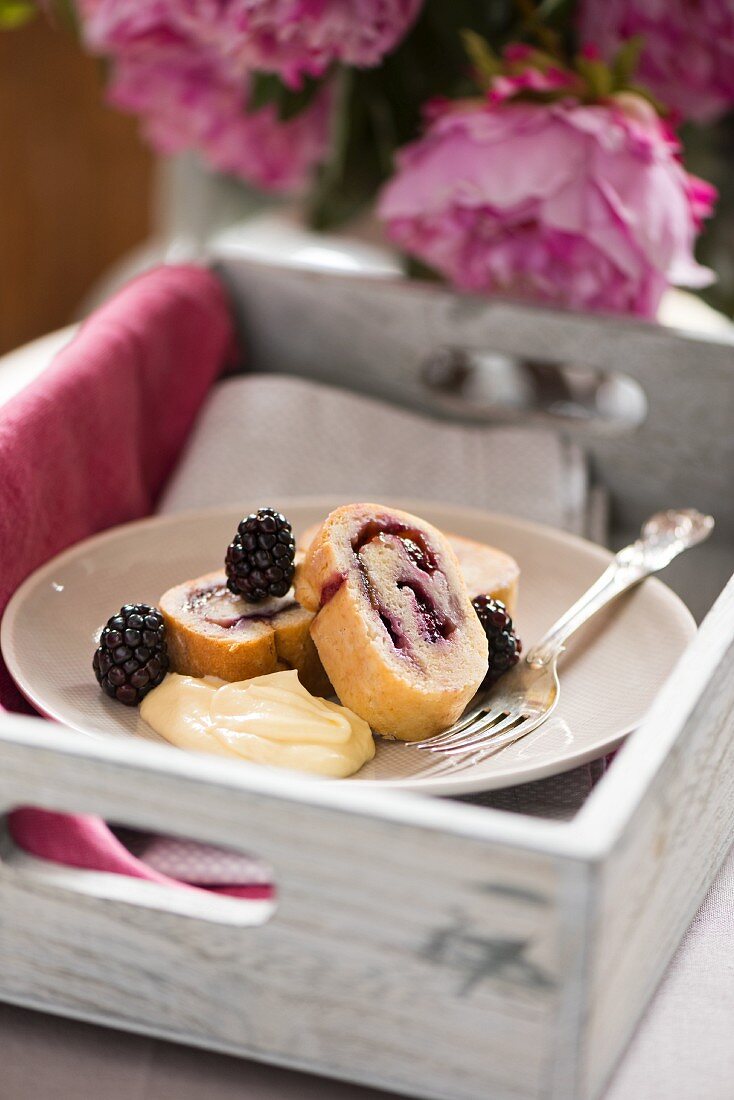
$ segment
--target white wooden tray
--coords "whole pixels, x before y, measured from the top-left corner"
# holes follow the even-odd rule
[[[0,717],[0,810],[26,804],[101,815],[109,820],[248,849],[273,864],[278,904],[247,909],[238,903],[27,861],[6,842],[0,869],[0,998],[62,1014],[443,1100],[577,1100],[597,1096],[732,840],[734,805],[734,580],[719,599],[643,723],[572,822],[550,822],[418,795],[316,786],[305,795],[299,777],[245,771],[154,744],[95,741],[37,720]],[[520,359],[553,355],[601,369],[617,364],[646,391],[647,420],[627,427],[592,416],[580,426],[625,527],[663,503],[704,507],[716,512],[720,533],[698,577],[732,572],[734,446],[729,428],[734,391],[731,347],[638,325],[472,302],[433,288],[325,278],[230,264],[227,272],[252,337],[255,362],[332,378],[338,366],[353,385],[423,407],[433,404],[420,371],[431,348],[461,343]],[[448,379],[439,395],[458,415],[467,399]],[[681,574],[679,586],[703,603],[702,586]],[[333,335],[352,317],[350,337]]]

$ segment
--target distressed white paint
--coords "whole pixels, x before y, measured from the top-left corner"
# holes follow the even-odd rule
[[[31,1001],[258,1056],[390,1084],[394,1088],[456,1098],[477,1096],[490,1083],[498,1096],[538,1096],[550,1057],[557,1002],[563,979],[557,904],[562,858],[509,842],[488,843],[482,809],[401,796],[359,799],[348,809],[338,784],[324,786],[208,761],[142,742],[123,751],[29,720],[4,720],[0,748],[0,804],[28,803],[102,813],[111,819],[251,848],[273,865],[278,886],[278,911],[263,927],[237,929],[104,898],[75,894],[44,877],[29,878],[11,864],[0,871],[3,923],[0,938],[0,994],[9,999]],[[487,817],[501,833],[504,815]],[[466,824],[471,817],[480,825],[474,838]]]
[[[482,1097],[583,1098],[598,1091],[722,855],[733,812],[734,582],[702,629],[681,669],[664,689],[653,712],[574,822],[550,823],[390,791],[374,794],[194,757],[149,743],[96,742],[35,720],[5,717],[0,724],[0,808],[25,803],[104,814],[106,818],[254,850],[273,865],[279,889],[278,910],[264,925],[241,928],[166,910],[106,895],[10,861],[1,868],[0,996],[241,1054],[331,1073],[423,1096],[476,1100]]]
[[[705,622],[643,726],[625,746],[606,779],[592,795],[576,820],[580,829],[611,831],[614,842],[607,858],[600,863],[591,916],[590,959],[586,993],[589,1016],[585,1038],[585,1079],[588,1092],[595,1093],[610,1073],[617,1053],[627,1039],[734,839],[734,583],[733,579]]]

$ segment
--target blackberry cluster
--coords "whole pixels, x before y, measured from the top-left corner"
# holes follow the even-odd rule
[[[94,654],[93,667],[97,681],[108,696],[128,706],[137,706],[149,691],[161,683],[169,667],[164,621],[159,611],[145,604],[127,604],[114,616],[109,619],[101,634],[99,646]]]
[[[522,645],[513,628],[513,622],[503,602],[482,594],[471,601],[487,637],[489,649],[489,659],[488,670],[484,683],[485,687],[495,682],[518,662],[522,649]]]
[[[290,589],[294,573],[295,543],[291,526],[284,515],[270,508],[263,508],[240,521],[237,532],[227,551],[225,565],[229,590],[249,602],[256,603],[271,597],[284,597]]]

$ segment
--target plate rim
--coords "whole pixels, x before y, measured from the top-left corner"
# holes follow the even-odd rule
[[[16,660],[10,641],[13,628],[27,592],[43,581],[46,574],[84,553],[139,528],[162,527],[179,522],[238,514],[242,509],[233,504],[155,514],[120,523],[73,543],[30,573],[11,596],[0,621],[0,650],[9,673],[19,691],[40,714],[70,730],[91,736],[90,731],[71,724],[63,717],[47,709],[43,702],[27,684]],[[645,720],[643,713],[638,720],[611,738],[605,737],[564,758],[562,770],[552,761],[531,767],[517,779],[506,778],[517,775],[518,768],[494,774],[488,784],[487,778],[471,778],[472,770],[468,769],[454,777],[444,775],[412,779],[359,779],[358,773],[347,780],[350,787],[412,792],[436,795],[454,795],[488,792],[526,784],[568,771],[612,752]],[[472,506],[459,505],[428,498],[390,497],[387,506],[420,514],[419,509],[436,510],[462,518],[471,517],[481,522],[492,521],[565,545],[570,544],[599,560],[600,566],[605,567],[615,555],[611,550],[579,535],[540,522]],[[697,629],[696,621],[683,599],[657,576],[651,576],[642,583],[647,586],[654,586],[678,616],[693,638]],[[277,496],[276,505],[283,508],[304,507],[332,510],[344,501],[339,494],[309,494]],[[334,783],[331,778],[304,776],[313,782]],[[98,736],[109,739],[101,729]]]

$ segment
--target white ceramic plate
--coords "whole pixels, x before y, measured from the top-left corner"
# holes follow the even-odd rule
[[[0,641],[8,668],[26,697],[44,714],[88,735],[159,739],[134,711],[104,697],[94,680],[90,662],[100,628],[124,602],[155,602],[167,587],[216,568],[241,516],[260,506],[260,501],[243,501],[241,508],[156,517],[114,529],[74,546],[32,575],[13,597],[3,619]],[[431,777],[436,759],[404,744],[378,740],[377,756],[355,776],[342,782],[409,788],[437,794],[459,794],[504,787],[559,773],[611,751],[636,726],[695,631],[693,619],[681,600],[658,580],[649,580],[591,623],[572,640],[560,666],[561,701],[553,717],[532,734],[480,764]],[[463,508],[413,501],[392,501],[445,530],[495,545],[515,556],[521,567],[520,602],[515,624],[527,648],[603,570],[611,555],[593,544],[542,526]],[[288,515],[297,534],[343,502],[332,498],[292,498],[273,502]]]

